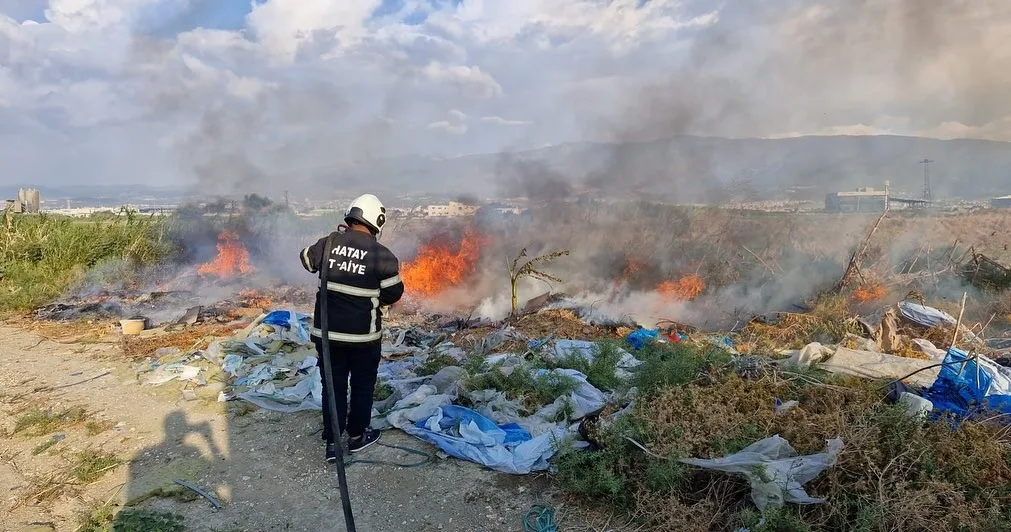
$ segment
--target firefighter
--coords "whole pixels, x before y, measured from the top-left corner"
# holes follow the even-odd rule
[[[336,444],[346,429],[349,438],[348,447],[351,454],[360,451],[379,440],[380,431],[369,428],[374,391],[381,354],[382,320],[382,307],[397,303],[405,290],[399,275],[399,260],[390,250],[377,241],[386,222],[386,209],[375,195],[365,194],[355,199],[345,212],[345,224],[331,234],[331,248],[326,250],[327,236],[301,251],[301,263],[308,272],[318,273],[324,260],[328,261],[329,271],[325,303],[316,296],[312,340],[318,353],[323,353],[319,318],[321,304],[327,304],[330,358],[328,362],[334,386],[338,420],[338,432],[334,432],[326,407],[328,399],[324,385],[323,408],[325,455],[328,462],[336,461]],[[347,399],[350,376],[350,409]]]

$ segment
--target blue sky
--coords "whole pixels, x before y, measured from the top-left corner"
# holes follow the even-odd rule
[[[785,0],[740,2],[701,0],[317,0],[4,0],[0,14],[0,181],[57,183],[67,179],[100,183],[152,181],[164,184],[194,182],[206,168],[224,167],[238,159],[269,174],[363,158],[416,154],[439,157],[526,149],[572,141],[626,141],[689,134],[735,137],[778,137],[808,134],[895,134],[1011,140],[1011,52],[1004,36],[1011,34],[1011,16],[1005,2],[931,3],[908,12],[900,1]]]

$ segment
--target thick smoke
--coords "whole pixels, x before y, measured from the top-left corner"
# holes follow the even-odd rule
[[[523,197],[541,201],[551,201],[568,199],[572,193],[572,186],[566,176],[552,169],[547,163],[537,160],[527,160],[513,154],[501,154],[495,167],[496,179],[507,197]]]
[[[587,124],[598,139],[618,144],[604,149],[603,160],[582,179],[587,185],[610,194],[639,190],[692,202],[726,198],[717,192],[756,169],[760,188],[781,190],[784,186],[814,184],[827,191],[839,186],[879,185],[886,179],[909,190],[919,190],[914,154],[917,148],[870,141],[861,146],[837,145],[812,146],[813,155],[778,152],[779,160],[760,157],[760,144],[692,138],[687,135],[713,135],[734,138],[762,135],[767,131],[829,132],[840,123],[923,131],[954,122],[981,129],[1011,114],[1004,88],[1011,84],[1011,57],[997,36],[1011,30],[1011,11],[1003,3],[951,1],[926,4],[912,0],[844,2],[790,2],[732,3],[722,6],[717,24],[698,30],[683,61],[672,63],[651,56],[657,75],[643,84],[624,86],[625,97],[605,107],[604,119],[591,117]],[[968,170],[953,160],[935,166],[938,194],[961,193],[958,175]],[[981,171],[980,162],[961,158],[955,150],[934,144],[976,171]],[[890,123],[888,116],[910,116],[908,121]],[[887,157],[902,158],[901,166],[890,162]],[[960,131],[934,132],[959,135]]]
[[[197,58],[156,39],[136,37],[133,68],[145,79],[151,115],[189,120],[195,126],[170,140],[182,171],[195,174],[200,194],[242,195],[257,191],[274,197],[295,187],[306,195],[344,191],[437,192],[449,182],[485,180],[487,191],[505,196],[524,196],[545,207],[520,224],[492,226],[496,238],[478,287],[450,297],[455,303],[484,290],[498,294],[504,283],[503,264],[524,245],[534,254],[568,248],[573,253],[554,267],[569,288],[624,315],[650,307],[649,316],[670,313],[706,321],[728,312],[784,309],[837,277],[846,256],[871,223],[864,217],[840,219],[829,234],[804,234],[802,219],[780,229],[766,223],[764,234],[749,227],[750,222],[644,204],[621,207],[585,199],[587,188],[605,200],[637,198],[681,203],[722,202],[738,197],[773,197],[789,185],[846,186],[892,183],[916,191],[920,175],[914,161],[941,144],[879,139],[798,139],[793,142],[747,139],[775,132],[816,132],[844,124],[920,131],[955,122],[982,129],[1011,112],[1004,88],[1011,84],[1011,61],[999,36],[1007,34],[1011,9],[996,1],[923,3],[911,0],[783,1],[726,4],[713,25],[684,30],[689,47],[679,43],[600,52],[581,81],[610,85],[607,98],[576,83],[566,92],[542,91],[537,108],[546,111],[523,131],[532,139],[562,121],[575,121],[581,137],[599,141],[521,153],[499,153],[530,144],[524,139],[479,145],[492,155],[448,162],[398,156],[436,151],[430,126],[451,117],[454,132],[477,136],[479,129],[466,127],[482,100],[502,94],[502,86],[482,92],[465,83],[446,94],[421,90],[419,68],[405,68],[410,57],[377,57],[368,50],[347,60],[376,62],[377,79],[346,81],[321,60],[290,68],[263,64],[264,80],[207,67],[211,64],[256,64],[261,58],[239,46],[230,50],[233,57]],[[311,233],[291,218],[261,216],[257,221],[284,266],[273,274],[297,280],[296,251],[332,228]],[[690,305],[654,301],[651,285],[696,272],[722,288],[713,290],[709,300]],[[481,69],[453,70],[452,75],[509,77],[508,90],[534,92],[536,79],[515,76],[515,65],[494,63],[506,56],[487,53]],[[629,260],[644,261],[648,271],[636,286],[617,296],[607,293]],[[940,160],[935,193],[961,191],[967,179]],[[920,235],[899,236],[888,254],[901,256],[921,242]],[[496,295],[482,305],[483,312],[500,316],[509,299]],[[546,287],[529,281],[520,286],[522,299],[540,294]],[[362,86],[377,87],[361,102]],[[308,45],[299,52],[308,57],[319,51]]]

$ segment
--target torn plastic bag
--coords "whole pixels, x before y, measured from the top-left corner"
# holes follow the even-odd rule
[[[843,446],[841,438],[828,440],[824,453],[799,456],[789,443],[777,434],[757,442],[737,453],[711,460],[697,459],[681,459],[682,463],[744,476],[752,488],[751,497],[758,508],[782,507],[785,502],[804,504],[823,503],[823,499],[811,498],[802,486],[833,465]]]
[[[451,404],[452,400],[448,395],[437,394],[437,389],[430,385],[422,385],[416,390],[396,403],[393,407],[385,416],[385,422],[391,426],[403,429],[420,420],[429,418],[442,406]]]
[[[498,425],[473,410],[454,405],[444,405],[428,418],[403,428],[407,433],[438,446],[442,451],[456,458],[475,462],[497,471],[513,474],[524,474],[548,468],[548,460],[555,452],[555,440],[563,436],[565,432],[549,433],[533,438],[519,426],[514,424]]]
[[[601,391],[588,382],[584,374],[575,370],[558,368],[553,370],[539,370],[534,374],[539,375],[551,373],[572,379],[577,382],[576,389],[569,393],[567,398],[572,409],[570,420],[578,420],[590,414],[600,411],[607,402],[607,396]]]
[[[956,325],[955,318],[944,312],[934,308],[907,301],[902,301],[898,305],[902,317],[912,322],[925,327],[933,327],[944,324],[947,325]]]
[[[504,423],[517,422],[520,418],[520,412],[523,407],[518,401],[508,399],[505,393],[499,390],[487,389],[472,391],[467,393],[467,399],[471,401],[476,411],[497,423]]]
[[[196,379],[201,371],[201,368],[180,363],[173,363],[157,367],[143,378],[143,383],[149,385],[159,385],[174,380],[188,381]]]
[[[957,348],[953,348],[948,351],[936,380],[926,393],[926,398],[932,402],[935,410],[942,412],[949,412],[968,417],[982,410],[996,410],[1006,414],[1011,414],[1011,376],[1006,368],[999,366],[988,358],[980,356],[978,367],[975,360],[966,360],[968,355]]]
[[[936,362],[931,360],[914,359],[867,351],[861,351],[840,347],[834,349],[817,343],[811,343],[799,352],[793,352],[789,359],[782,361],[783,364],[806,366],[817,364],[817,367],[833,373],[873,379],[897,379],[918,372],[906,379],[907,382],[927,388],[936,380],[939,369],[933,366]]]
[[[290,413],[307,410],[313,410],[322,411],[322,382],[318,367],[310,367],[308,374],[301,380],[293,386],[277,390],[273,382],[269,381],[251,390],[241,393],[237,397],[267,410],[286,413]]]
[[[633,349],[638,350],[655,341],[659,334],[659,329],[654,329],[650,330],[641,328],[630,333],[626,336],[626,340]]]
[[[279,310],[270,312],[260,323],[286,328],[293,332],[298,340],[302,342],[310,342],[310,335],[306,321],[312,317],[306,314],[288,310]]]

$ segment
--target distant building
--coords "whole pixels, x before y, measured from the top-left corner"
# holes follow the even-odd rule
[[[5,200],[5,209],[15,213],[37,213],[41,212],[41,205],[40,194],[38,190],[33,188],[25,189],[25,188],[19,189],[17,199],[9,199]]]
[[[23,205],[24,212],[29,213],[39,213],[41,210],[40,194],[38,190],[33,188],[27,189],[19,189],[19,199]]]
[[[1011,195],[1007,195],[990,199],[990,207],[996,209],[1004,209],[1011,208]]]
[[[479,207],[472,205],[468,205],[457,202],[451,201],[446,205],[429,205],[424,208],[424,215],[431,217],[448,217],[469,216],[475,214]]]
[[[831,193],[826,195],[825,208],[826,212],[882,212],[888,208],[889,202],[889,192],[887,181],[884,190],[876,190],[870,187],[863,187],[853,191]]]

